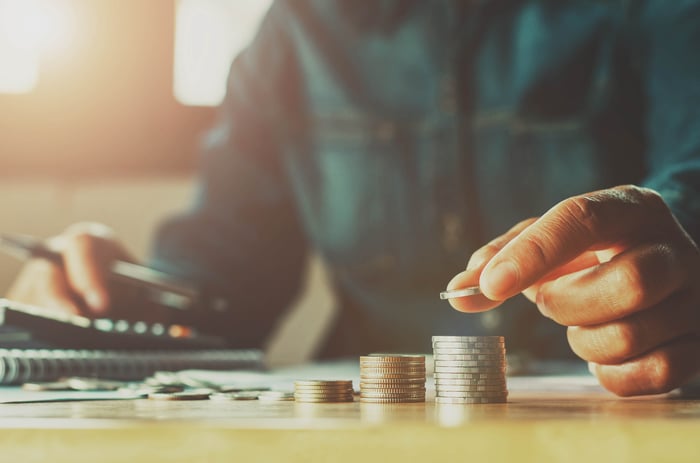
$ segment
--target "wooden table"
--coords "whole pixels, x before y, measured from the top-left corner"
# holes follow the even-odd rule
[[[138,400],[15,404],[0,405],[0,461],[24,463],[137,462],[296,462],[321,461],[357,463],[407,461],[435,462],[556,461],[596,463],[602,461],[627,462],[700,461],[700,401],[661,397],[621,399],[599,392],[584,393],[541,390],[513,391],[507,404],[473,405],[438,405],[434,403],[383,405],[358,403],[326,404],[191,401],[187,402],[162,402],[143,399]]]

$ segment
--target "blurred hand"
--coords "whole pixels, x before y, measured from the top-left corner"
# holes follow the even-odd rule
[[[589,362],[589,366],[604,387],[622,396],[667,392],[693,378],[700,370],[700,252],[656,192],[632,186],[624,186],[570,198],[557,205],[540,218],[525,221],[473,253],[465,271],[457,275],[448,285],[448,290],[479,284],[484,295],[453,299],[450,303],[458,310],[468,312],[484,311],[521,292],[536,304],[542,314],[568,327],[568,340],[574,352]]]
[[[70,227],[62,234],[49,240],[47,244],[49,248],[61,253],[63,257],[63,265],[43,259],[32,259],[26,263],[6,296],[11,300],[70,313],[96,317],[105,317],[110,307],[110,299],[107,277],[113,260],[131,260],[124,248],[116,240],[111,230],[103,225],[92,223],[80,223]]]

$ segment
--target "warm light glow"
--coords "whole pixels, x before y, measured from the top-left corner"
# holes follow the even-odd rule
[[[174,75],[174,93],[177,100],[186,105],[201,106],[214,106],[220,104],[226,93],[226,81],[231,61],[241,50],[247,46],[254,35],[264,14],[271,4],[271,0],[178,0],[176,13]]]
[[[31,91],[38,83],[40,62],[45,52],[67,49],[71,41],[72,22],[67,0],[0,0],[0,93],[23,93]]]

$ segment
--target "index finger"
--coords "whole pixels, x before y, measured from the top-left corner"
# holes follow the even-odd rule
[[[489,261],[481,275],[479,284],[485,296],[494,300],[504,300],[524,290],[551,272],[588,250],[622,245],[640,239],[641,235],[658,232],[658,211],[670,214],[660,196],[651,190],[630,186],[595,192],[567,199],[559,203],[507,244]]]

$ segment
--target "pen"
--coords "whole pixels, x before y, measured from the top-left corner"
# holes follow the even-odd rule
[[[195,287],[168,274],[144,266],[117,260],[112,265],[110,269],[110,277],[115,280],[160,293],[158,298],[159,302],[177,309],[189,309],[198,301],[199,291]],[[62,255],[46,246],[42,241],[31,236],[15,234],[0,234],[0,245],[12,254],[24,259],[33,258],[45,259],[60,264],[64,263]]]

